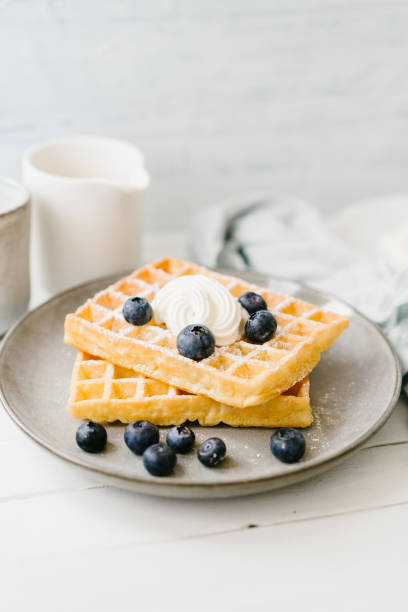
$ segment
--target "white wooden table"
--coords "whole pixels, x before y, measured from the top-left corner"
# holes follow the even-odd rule
[[[326,610],[379,610],[397,603],[399,611],[407,608],[406,579],[408,567],[408,405],[401,399],[390,420],[363,448],[337,468],[302,484],[263,495],[229,500],[197,501],[162,499],[138,495],[108,486],[48,453],[29,439],[0,411],[0,611],[27,610],[33,611],[200,610]],[[163,240],[146,244],[145,256],[162,255]],[[183,254],[183,241],[179,238],[166,243],[175,255]]]

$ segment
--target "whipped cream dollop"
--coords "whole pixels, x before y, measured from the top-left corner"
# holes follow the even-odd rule
[[[152,303],[155,321],[160,324],[164,322],[171,332],[176,336],[185,327],[190,324],[199,324],[207,326],[214,336],[216,345],[220,346],[232,344],[241,337],[244,324],[248,317],[248,313],[243,309],[239,303],[224,286],[212,278],[198,274],[183,276],[170,281],[159,290]]]

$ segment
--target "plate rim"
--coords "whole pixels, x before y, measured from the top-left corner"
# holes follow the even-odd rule
[[[172,482],[168,479],[148,480],[122,474],[82,463],[46,441],[30,429],[8,403],[3,387],[3,381],[0,377],[0,402],[8,416],[28,437],[51,453],[75,466],[112,481],[126,488],[161,496],[177,497],[176,491],[200,490],[214,492],[219,490],[219,497],[228,497],[228,489],[251,486],[255,488],[263,485],[262,489],[253,492],[265,491],[286,486],[295,482],[299,482],[331,468],[360,448],[389,418],[399,398],[402,378],[400,362],[396,350],[382,330],[359,310],[344,300],[329,292],[323,291],[298,280],[244,269],[238,270],[218,266],[217,271],[232,275],[244,274],[250,282],[262,282],[262,279],[296,284],[299,288],[316,293],[328,301],[335,300],[345,305],[383,340],[390,351],[395,367],[395,381],[391,399],[379,419],[353,442],[349,442],[336,455],[326,458],[316,457],[305,464],[300,463],[289,467],[290,469],[287,473],[246,478],[240,477],[236,480],[225,482],[212,482],[182,481]],[[126,271],[118,274],[110,274],[75,285],[56,294],[27,312],[15,322],[2,339],[0,347],[0,366],[2,365],[8,344],[18,328],[39,311],[64,298],[64,296],[97,283],[109,284],[130,272]],[[250,493],[247,489],[242,494]]]

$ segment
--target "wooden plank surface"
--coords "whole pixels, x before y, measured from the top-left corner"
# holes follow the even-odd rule
[[[27,544],[26,554],[37,556],[40,549],[44,553],[126,546],[131,542],[136,545],[147,542],[161,541],[240,529],[248,524],[265,525],[284,524],[304,520],[408,503],[408,481],[405,474],[408,457],[408,441],[395,434],[401,415],[406,413],[406,403],[401,401],[392,418],[381,433],[371,439],[368,445],[336,468],[301,484],[260,496],[226,500],[173,500],[138,495],[103,485],[100,480],[54,457],[21,434],[9,441],[0,443],[0,464],[13,466],[11,470],[2,469],[0,481],[0,524],[4,530],[1,538],[3,551],[7,550],[7,557],[22,554],[14,542],[16,527]],[[64,529],[56,539],[52,534],[64,515]],[[110,534],[108,541],[101,541],[98,536],[100,531]],[[96,512],[96,508],[103,508],[103,512]],[[40,548],[38,537],[43,540]]]
[[[126,520],[124,527],[124,541],[122,545],[108,544],[111,535],[98,521],[102,514],[110,514],[110,529],[122,521],[123,514],[102,499],[80,503],[74,495],[67,507],[62,498],[59,506],[43,507],[44,519],[36,523],[27,540],[27,529],[15,534],[14,545],[20,549],[20,554],[9,554],[9,545],[4,551],[0,563],[2,574],[2,603],[7,610],[24,610],[29,602],[31,609],[68,611],[136,609],[201,610],[270,610],[277,606],[291,611],[296,609],[341,611],[348,610],[380,610],[387,606],[404,604],[405,592],[407,533],[406,529],[407,509],[405,504],[373,510],[280,524],[248,529],[242,526],[233,531],[209,533],[204,537],[174,537],[171,518],[162,529],[168,540],[134,542],[132,525]],[[75,512],[76,529],[69,529],[71,546],[44,550],[44,539],[50,539],[44,525],[53,525],[51,540],[58,542],[65,536],[66,522],[76,505],[82,511],[87,505],[95,530],[89,533],[81,528],[82,514]],[[147,525],[136,504],[132,513],[132,524],[141,530]],[[193,512],[189,505],[181,510],[185,521]],[[99,547],[87,546],[88,539],[99,541]],[[273,499],[269,499],[270,512],[273,512]],[[28,505],[26,519],[33,509]],[[33,546],[37,546],[37,554],[33,554]],[[165,504],[162,514],[169,510]]]

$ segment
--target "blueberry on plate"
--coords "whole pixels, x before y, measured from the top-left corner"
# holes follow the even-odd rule
[[[124,439],[126,444],[131,451],[138,455],[142,455],[145,450],[150,446],[159,442],[159,431],[157,427],[150,422],[145,420],[138,420],[128,425],[125,430],[124,435]]]
[[[105,428],[101,425],[91,421],[89,421],[79,426],[76,433],[76,441],[79,447],[86,452],[95,453],[99,453],[105,449],[107,442],[107,433]]]
[[[180,331],[177,337],[177,348],[180,354],[196,361],[199,361],[208,357],[214,352],[215,346],[215,340],[211,331],[206,326],[195,324],[187,326]]]
[[[216,437],[212,437],[203,442],[200,446],[197,453],[198,458],[202,464],[208,467],[214,467],[218,465],[224,458],[226,453],[226,446],[223,440]]]
[[[301,432],[292,428],[280,428],[271,436],[270,443],[271,451],[276,458],[285,463],[293,463],[299,461],[304,455],[306,447],[305,438]]]
[[[195,441],[195,434],[187,425],[183,424],[183,425],[176,426],[169,430],[166,439],[167,444],[177,453],[185,454],[191,451],[194,445]]]
[[[241,305],[250,315],[260,310],[267,310],[267,305],[263,297],[256,293],[250,291],[244,293],[239,297],[238,301]]]
[[[250,316],[245,325],[245,334],[248,340],[257,344],[263,344],[272,338],[276,331],[277,327],[277,321],[271,312],[267,310],[259,310]]]
[[[177,456],[173,449],[164,444],[158,443],[148,447],[143,454],[143,463],[147,471],[154,476],[165,476],[170,475],[173,471],[177,461]]]
[[[127,322],[133,325],[137,325],[139,326],[147,324],[151,320],[153,315],[153,311],[151,306],[149,302],[143,297],[136,296],[128,298],[124,304],[123,309],[123,315]]]

